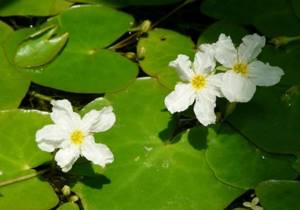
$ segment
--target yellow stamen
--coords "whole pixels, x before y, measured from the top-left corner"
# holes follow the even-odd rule
[[[197,90],[199,90],[203,88],[206,84],[206,80],[204,76],[201,75],[197,75],[193,77],[191,81],[192,87]]]
[[[70,137],[73,143],[76,144],[82,144],[84,139],[84,133],[80,130],[75,130],[71,133]]]
[[[245,76],[246,75],[248,74],[248,68],[247,64],[241,63],[237,63],[233,66],[233,70],[237,73],[239,73]]]

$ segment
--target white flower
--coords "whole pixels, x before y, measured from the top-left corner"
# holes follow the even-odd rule
[[[230,37],[223,34],[220,34],[218,41],[214,45],[214,54],[217,61],[225,67],[230,69],[223,74],[223,80],[221,86],[221,90],[224,96],[231,102],[248,102],[253,96],[256,90],[256,86],[271,86],[276,84],[280,81],[281,77],[284,73],[281,68],[277,67],[271,66],[255,59],[258,56],[265,44],[265,38],[256,34],[251,35],[247,35],[242,39],[243,43],[236,49]]]
[[[83,116],[82,120],[78,113],[73,112],[72,106],[68,100],[58,100],[56,101],[52,100],[51,103],[53,106],[50,116],[54,124],[47,125],[36,132],[36,140],[40,149],[47,152],[52,152],[56,149],[59,149],[55,156],[57,163],[62,169],[63,173],[70,170],[77,159],[82,156],[96,164],[105,167],[105,164],[112,163],[114,159],[111,151],[106,145],[95,143],[93,135],[94,132],[102,132],[110,129],[115,122],[116,119],[111,107],[106,107],[99,111],[92,110]]]
[[[170,66],[175,68],[180,78],[183,82],[177,84],[174,91],[169,94],[165,99],[165,104],[167,108],[171,113],[180,112],[185,110],[191,105],[195,102],[194,111],[199,122],[206,126],[210,124],[215,123],[216,119],[214,109],[216,105],[216,96],[220,96],[220,92],[217,87],[220,80],[219,75],[213,75],[213,71],[215,67],[215,62],[213,57],[208,53],[201,52],[197,52],[193,64],[186,55],[178,55],[177,59],[169,63]]]

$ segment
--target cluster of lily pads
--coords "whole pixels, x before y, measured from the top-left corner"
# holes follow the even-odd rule
[[[242,210],[289,210],[300,209],[299,195],[300,149],[298,122],[300,117],[299,60],[300,11],[298,0],[279,0],[275,3],[270,0],[233,0],[226,2],[219,0],[192,1],[168,0],[145,1],[141,0],[27,0],[23,1],[4,1],[0,3],[0,175],[0,209],[38,210],[42,209],[75,210],[141,210]],[[144,20],[144,16],[152,20],[152,12],[159,22]],[[170,14],[160,18],[163,10],[170,10]],[[256,88],[256,86],[273,86],[272,88]],[[155,5],[167,5],[157,10]],[[142,10],[143,18],[139,16]]]

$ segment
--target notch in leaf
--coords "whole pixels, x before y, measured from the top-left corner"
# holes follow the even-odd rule
[[[22,68],[29,68],[41,66],[48,63],[53,60],[64,47],[68,39],[69,35],[67,32],[57,36],[57,31],[58,27],[55,25],[51,25],[44,28],[32,34],[27,38],[20,43],[15,54],[14,61],[16,65]]]

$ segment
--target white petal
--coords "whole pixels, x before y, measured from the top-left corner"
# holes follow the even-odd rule
[[[92,136],[88,136],[90,137],[86,138],[84,143],[81,147],[81,154],[87,159],[95,164],[105,167],[105,165],[113,162],[114,161],[114,157],[111,151],[110,150],[107,146],[103,144],[99,144],[95,143],[93,138]]]
[[[271,86],[277,84],[280,80],[281,78],[284,74],[283,70],[280,68],[275,66],[271,66],[268,64],[264,64],[263,62],[259,61],[254,61],[248,65],[248,76],[254,84],[258,85],[259,86]]]
[[[242,39],[243,43],[241,43],[238,49],[238,53],[239,59],[241,62],[248,63],[254,60],[260,53],[265,44],[266,41],[264,36],[260,36],[256,34],[252,34],[254,35],[247,35]]]
[[[115,122],[116,121],[116,117],[111,106],[107,107],[105,107],[101,110],[100,111],[92,110],[86,114],[85,115],[82,120],[82,127],[85,131],[90,132],[102,132],[107,130],[111,128]]]
[[[215,123],[216,119],[216,115],[215,114],[214,109],[216,105],[216,95],[212,94],[211,94],[209,89],[208,89],[200,92],[197,96],[196,101],[194,107],[194,112],[199,122],[205,126],[209,125],[210,124]],[[214,92],[215,91],[211,92],[214,93]]]
[[[72,106],[70,102],[67,100],[52,100],[51,103],[53,105],[52,112],[50,115],[51,118],[55,123],[56,124],[60,125],[61,127],[67,130],[69,130],[77,126],[80,122],[80,117],[78,113],[73,112]]]
[[[253,96],[256,90],[256,86],[255,85],[250,79],[246,77],[236,73],[231,70],[224,73],[223,78],[223,83],[221,87],[221,90],[224,96],[231,102],[248,102]]]
[[[213,58],[210,54],[199,51],[198,51],[195,56],[193,65],[195,73],[207,75],[208,74],[214,70],[216,63],[214,57]]]
[[[188,56],[180,54],[180,55],[177,56],[176,60],[170,62],[169,65],[170,67],[174,67],[176,70],[179,76],[182,81],[189,81],[192,76],[193,76],[193,72],[191,68],[192,64]]]
[[[38,144],[38,146],[41,150],[49,152],[53,152],[61,143],[66,137],[66,134],[59,126],[55,125],[47,125],[37,131],[36,136],[36,140]]]
[[[231,67],[232,67],[237,60],[237,52],[231,39],[229,36],[224,36],[226,35],[222,34],[219,37],[219,38],[215,45],[215,56],[217,61],[226,67],[230,68]]]
[[[208,54],[212,57],[214,58],[215,54],[215,43],[211,44],[201,44],[198,49],[203,52]]]
[[[179,83],[175,86],[175,90],[168,95],[165,99],[165,104],[167,108],[171,113],[180,112],[185,110],[194,102],[195,98],[195,92],[190,84]]]
[[[74,145],[70,145],[70,146],[63,148],[58,151],[55,156],[55,161],[56,159],[57,165],[59,165],[61,167],[63,172],[65,172],[69,171],[72,167],[73,165],[79,157],[80,155],[80,151],[78,147]]]
[[[209,87],[210,86],[214,86],[216,91],[218,91],[218,93],[216,95],[220,97],[221,95],[220,89],[223,83],[223,77],[224,73],[220,73],[216,74],[209,76],[206,78],[208,82]]]

